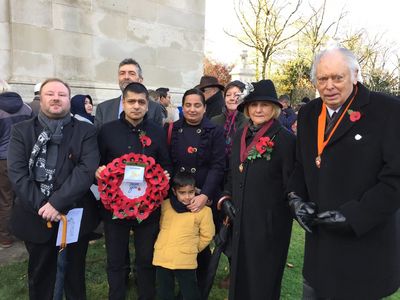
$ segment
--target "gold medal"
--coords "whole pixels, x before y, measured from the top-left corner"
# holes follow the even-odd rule
[[[243,164],[240,164],[239,167],[239,171],[242,172],[243,170]]]
[[[320,168],[321,162],[321,158],[319,154],[315,160],[316,165],[319,169]]]

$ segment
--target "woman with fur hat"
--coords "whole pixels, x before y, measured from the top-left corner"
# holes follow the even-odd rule
[[[243,129],[238,130],[233,139],[230,167],[230,174],[222,196],[231,196],[236,213],[233,229],[231,272],[229,299],[259,299],[261,294],[263,299],[279,299],[282,279],[290,241],[292,222],[292,218],[289,208],[284,205],[282,198],[288,178],[294,168],[295,158],[295,136],[284,127],[278,119],[282,107],[278,100],[274,85],[271,80],[263,80],[252,84],[253,90],[237,108],[250,119]]]

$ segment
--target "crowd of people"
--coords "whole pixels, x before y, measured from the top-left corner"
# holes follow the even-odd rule
[[[172,104],[169,89],[148,90],[143,83],[142,70],[138,62],[130,58],[122,60],[118,69],[118,80],[122,95],[99,104],[93,117],[93,101],[90,95],[72,95],[69,85],[61,79],[50,78],[35,87],[35,97],[30,108],[4,81],[0,82],[0,245],[5,248],[12,246],[12,235],[24,240],[28,255],[29,299],[52,299],[56,280],[58,248],[56,242],[60,216],[76,209],[82,209],[78,241],[68,245],[64,290],[66,299],[86,299],[85,276],[85,259],[91,232],[103,221],[107,256],[107,275],[110,300],[126,299],[126,285],[133,271],[136,280],[138,299],[206,299],[204,292],[211,258],[210,243],[222,227],[227,214],[231,222],[229,259],[230,274],[219,283],[220,287],[229,287],[229,299],[279,299],[294,218],[306,232],[303,279],[303,299],[363,299],[378,300],[395,293],[400,285],[400,157],[397,153],[400,143],[395,137],[400,124],[400,101],[392,96],[368,90],[362,83],[357,59],[351,51],[339,47],[326,50],[316,56],[311,72],[312,80],[321,97],[310,101],[307,97],[292,110],[288,95],[278,96],[273,82],[269,79],[247,84],[236,80],[224,87],[213,76],[203,76],[197,86],[186,91],[182,98],[182,113]],[[124,180],[133,165],[140,180],[124,185],[144,195],[135,207],[124,194],[113,195],[115,181]],[[155,195],[140,192],[141,183],[148,181],[158,188],[164,200],[157,209]],[[141,217],[128,218],[145,202],[155,210],[144,210]],[[129,242],[130,231],[134,232],[135,261],[130,261]],[[97,201],[90,188],[94,182],[99,183],[101,201]],[[125,168],[125,175],[121,180],[114,167]],[[157,164],[148,176],[143,171],[147,165]],[[175,278],[179,286],[179,294],[175,296]],[[158,178],[165,178],[170,184],[162,183]],[[130,208],[121,211],[121,203]],[[129,163],[124,157],[131,154]],[[114,199],[110,205],[106,197]],[[217,209],[221,203],[225,210]]]

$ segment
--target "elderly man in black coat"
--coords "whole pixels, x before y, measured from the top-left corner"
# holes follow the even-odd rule
[[[312,71],[312,77],[321,97],[303,106],[299,114],[298,125],[297,162],[288,185],[288,204],[302,227],[307,231],[303,272],[304,279],[303,292],[303,299],[380,299],[394,293],[400,285],[400,214],[398,210],[400,206],[400,139],[396,138],[400,124],[400,102],[393,97],[380,93],[370,91],[360,83],[358,79],[360,68],[353,53],[343,47],[326,50],[317,56]]]

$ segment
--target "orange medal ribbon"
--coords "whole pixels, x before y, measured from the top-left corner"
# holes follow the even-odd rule
[[[317,141],[318,151],[318,155],[315,161],[317,167],[320,168],[321,162],[321,155],[326,145],[329,141],[331,137],[340,123],[349,107],[353,101],[357,93],[358,89],[357,85],[356,87],[355,94],[351,100],[335,125],[329,136],[325,142],[324,140],[324,136],[326,124],[326,114],[327,112],[326,105],[323,101],[322,108],[322,109],[318,119],[318,132]]]

